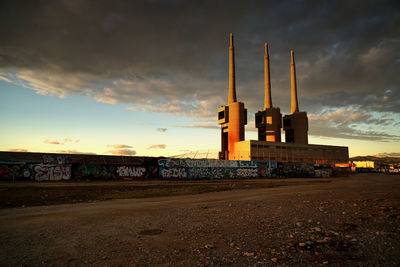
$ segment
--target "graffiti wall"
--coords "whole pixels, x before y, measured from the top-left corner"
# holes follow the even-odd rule
[[[225,179],[275,177],[280,176],[280,172],[284,173],[285,169],[280,171],[276,162],[248,161],[233,161],[210,159],[187,159],[165,158],[139,157],[124,157],[85,155],[73,155],[37,153],[28,153],[15,154],[15,158],[10,157],[4,158],[0,163],[0,180],[24,180],[47,181],[72,180],[121,179],[125,180],[134,179],[151,179],[155,178],[168,179]],[[10,155],[6,153],[3,155]]]
[[[184,159],[166,158],[164,159],[158,159],[158,163],[160,167],[218,167],[222,167],[227,168],[231,167],[235,168],[242,167],[252,167],[257,168],[261,164],[271,168],[276,168],[277,165],[276,162],[271,162],[249,161],[242,161],[228,160],[206,159]]]
[[[80,164],[77,164],[73,165],[73,175],[75,179],[106,179],[115,178],[115,167],[111,165],[92,165]]]
[[[273,177],[273,169],[277,167],[276,162],[243,161],[232,161],[218,160],[210,159],[212,160],[202,159],[197,160],[191,159],[158,159],[159,171],[159,178],[171,178],[180,179],[189,178],[193,179],[200,178],[245,178],[268,177]]]
[[[146,168],[145,167],[137,166],[119,166],[117,167],[116,168],[116,172],[119,178],[143,178],[146,172]]]
[[[50,165],[40,164],[38,165],[33,165],[32,168],[33,175],[33,179],[37,181],[43,181],[62,180],[69,180],[71,177],[71,166],[59,165]]]
[[[131,179],[148,178],[158,178],[158,167],[157,163],[152,163],[138,166],[136,165],[83,165],[79,164],[73,165],[73,175],[75,179],[123,179],[127,180]]]
[[[54,154],[56,155],[50,154],[43,154],[42,157],[43,164],[53,164],[62,165],[68,163],[68,155],[60,155]]]
[[[31,173],[29,167],[24,164],[3,164],[5,165],[0,165],[0,180],[25,180],[30,179]]]
[[[166,167],[160,167],[160,172],[159,170],[160,178],[188,178],[187,169],[183,167],[170,167],[172,168]]]

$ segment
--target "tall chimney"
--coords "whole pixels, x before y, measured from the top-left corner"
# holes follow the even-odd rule
[[[235,67],[234,50],[233,39],[233,35],[234,34],[230,33],[230,38],[229,57],[229,87],[228,104],[232,104],[231,103],[237,102],[236,94],[235,77]]]
[[[271,90],[270,73],[269,55],[268,52],[268,45],[269,44],[265,43],[265,55],[264,59],[265,59],[264,65],[265,71],[265,94],[264,109],[271,108],[272,106]]]
[[[291,70],[291,114],[292,114],[299,111],[298,104],[297,93],[296,76],[295,65],[294,56],[294,52],[295,51],[291,50],[291,62],[290,66]]]

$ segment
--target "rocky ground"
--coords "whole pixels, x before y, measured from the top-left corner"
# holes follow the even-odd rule
[[[191,195],[104,201],[92,203],[71,204],[0,209],[0,266],[29,265],[86,265],[107,266],[144,265],[203,266],[224,265],[241,266],[245,265],[266,266],[328,265],[335,266],[400,266],[400,176],[377,174],[361,174],[348,177],[326,179],[324,183],[295,183],[282,186],[225,191]]]
[[[150,198],[164,196],[172,196],[198,194],[210,192],[217,192],[241,189],[262,188],[268,188],[291,185],[301,185],[319,183],[332,182],[328,179],[320,179],[307,179],[220,179],[210,180],[206,179],[176,180],[130,180],[126,181],[120,180],[98,181],[57,181],[37,182],[33,181],[25,182],[6,182],[0,183],[0,209],[5,208],[53,205],[69,203],[86,203],[117,199],[146,198]]]

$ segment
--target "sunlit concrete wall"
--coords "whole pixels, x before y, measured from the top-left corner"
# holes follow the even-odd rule
[[[334,166],[338,163],[348,163],[349,159],[348,148],[339,146],[313,145],[307,145],[287,143],[266,142],[264,141],[246,140],[248,141],[237,142],[235,149],[236,153],[235,156],[235,160],[249,160],[272,161],[294,163],[321,164],[327,164]]]

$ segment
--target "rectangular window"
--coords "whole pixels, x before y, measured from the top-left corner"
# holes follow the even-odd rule
[[[220,111],[218,114],[218,120],[220,120],[224,118],[225,116],[224,112],[225,113],[224,111]]]

